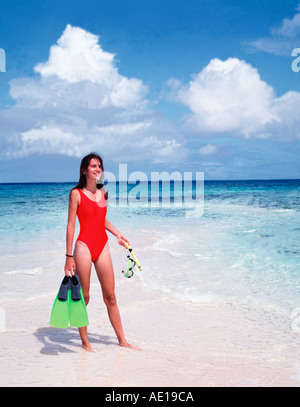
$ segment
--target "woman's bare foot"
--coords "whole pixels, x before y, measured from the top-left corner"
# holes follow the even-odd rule
[[[86,351],[90,352],[94,352],[94,351],[91,347],[90,343],[89,342],[87,343],[83,343],[82,345],[82,349],[84,349]]]
[[[121,347],[125,347],[136,350],[142,351],[142,349],[136,346],[130,345],[126,340],[125,342],[120,342],[119,344]]]

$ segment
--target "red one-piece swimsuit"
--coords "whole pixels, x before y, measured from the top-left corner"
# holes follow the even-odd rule
[[[80,231],[77,240],[83,242],[88,248],[90,252],[92,261],[96,261],[99,257],[107,242],[108,238],[105,228],[105,221],[107,210],[106,202],[103,191],[101,191],[101,199],[98,201],[92,201],[82,190],[78,189],[81,197],[81,201],[77,211],[77,215],[80,223]]]

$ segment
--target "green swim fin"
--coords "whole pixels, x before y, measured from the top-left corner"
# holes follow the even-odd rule
[[[80,328],[89,325],[88,316],[84,299],[79,276],[77,275],[71,277],[65,277],[62,283],[59,291],[55,299],[52,310],[49,324],[57,328],[68,328],[70,322],[70,326]]]
[[[71,278],[71,289],[68,293],[69,311],[70,326],[80,328],[89,325],[89,321],[83,294],[80,282],[80,279],[78,275],[76,275]]]
[[[89,325],[89,323],[88,316],[84,299],[82,290],[80,287],[80,291],[81,297],[79,301],[76,301],[72,300],[71,293],[71,289],[68,294],[69,308],[69,312],[70,326],[80,328]]]
[[[58,299],[59,293],[58,293],[54,302],[51,314],[50,321],[50,325],[51,325],[57,328],[68,328],[69,322],[69,301],[62,301]],[[68,293],[68,297],[69,295],[71,293]]]

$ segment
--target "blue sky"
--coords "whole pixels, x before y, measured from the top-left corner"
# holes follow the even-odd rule
[[[300,74],[292,71],[292,50],[300,45],[300,0],[288,1],[158,0],[29,1],[2,0],[0,20],[0,47],[6,51],[6,72],[0,72],[0,182],[59,181],[76,181],[81,157],[91,151],[97,151],[104,157],[105,169],[117,173],[118,163],[127,163],[130,171],[204,171],[206,179],[243,179],[300,178],[299,151],[300,127]]]

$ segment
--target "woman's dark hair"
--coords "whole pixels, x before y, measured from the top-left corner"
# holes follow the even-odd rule
[[[93,152],[89,154],[82,158],[80,168],[80,177],[78,183],[73,189],[83,189],[86,185],[86,176],[84,173],[85,169],[86,171],[90,162],[93,158],[99,160],[102,171],[101,175],[100,180],[97,184],[97,188],[100,189],[104,188],[103,189],[106,201],[108,197],[108,193],[104,187],[104,182],[103,184],[104,178],[104,172],[103,161],[99,154]]]

